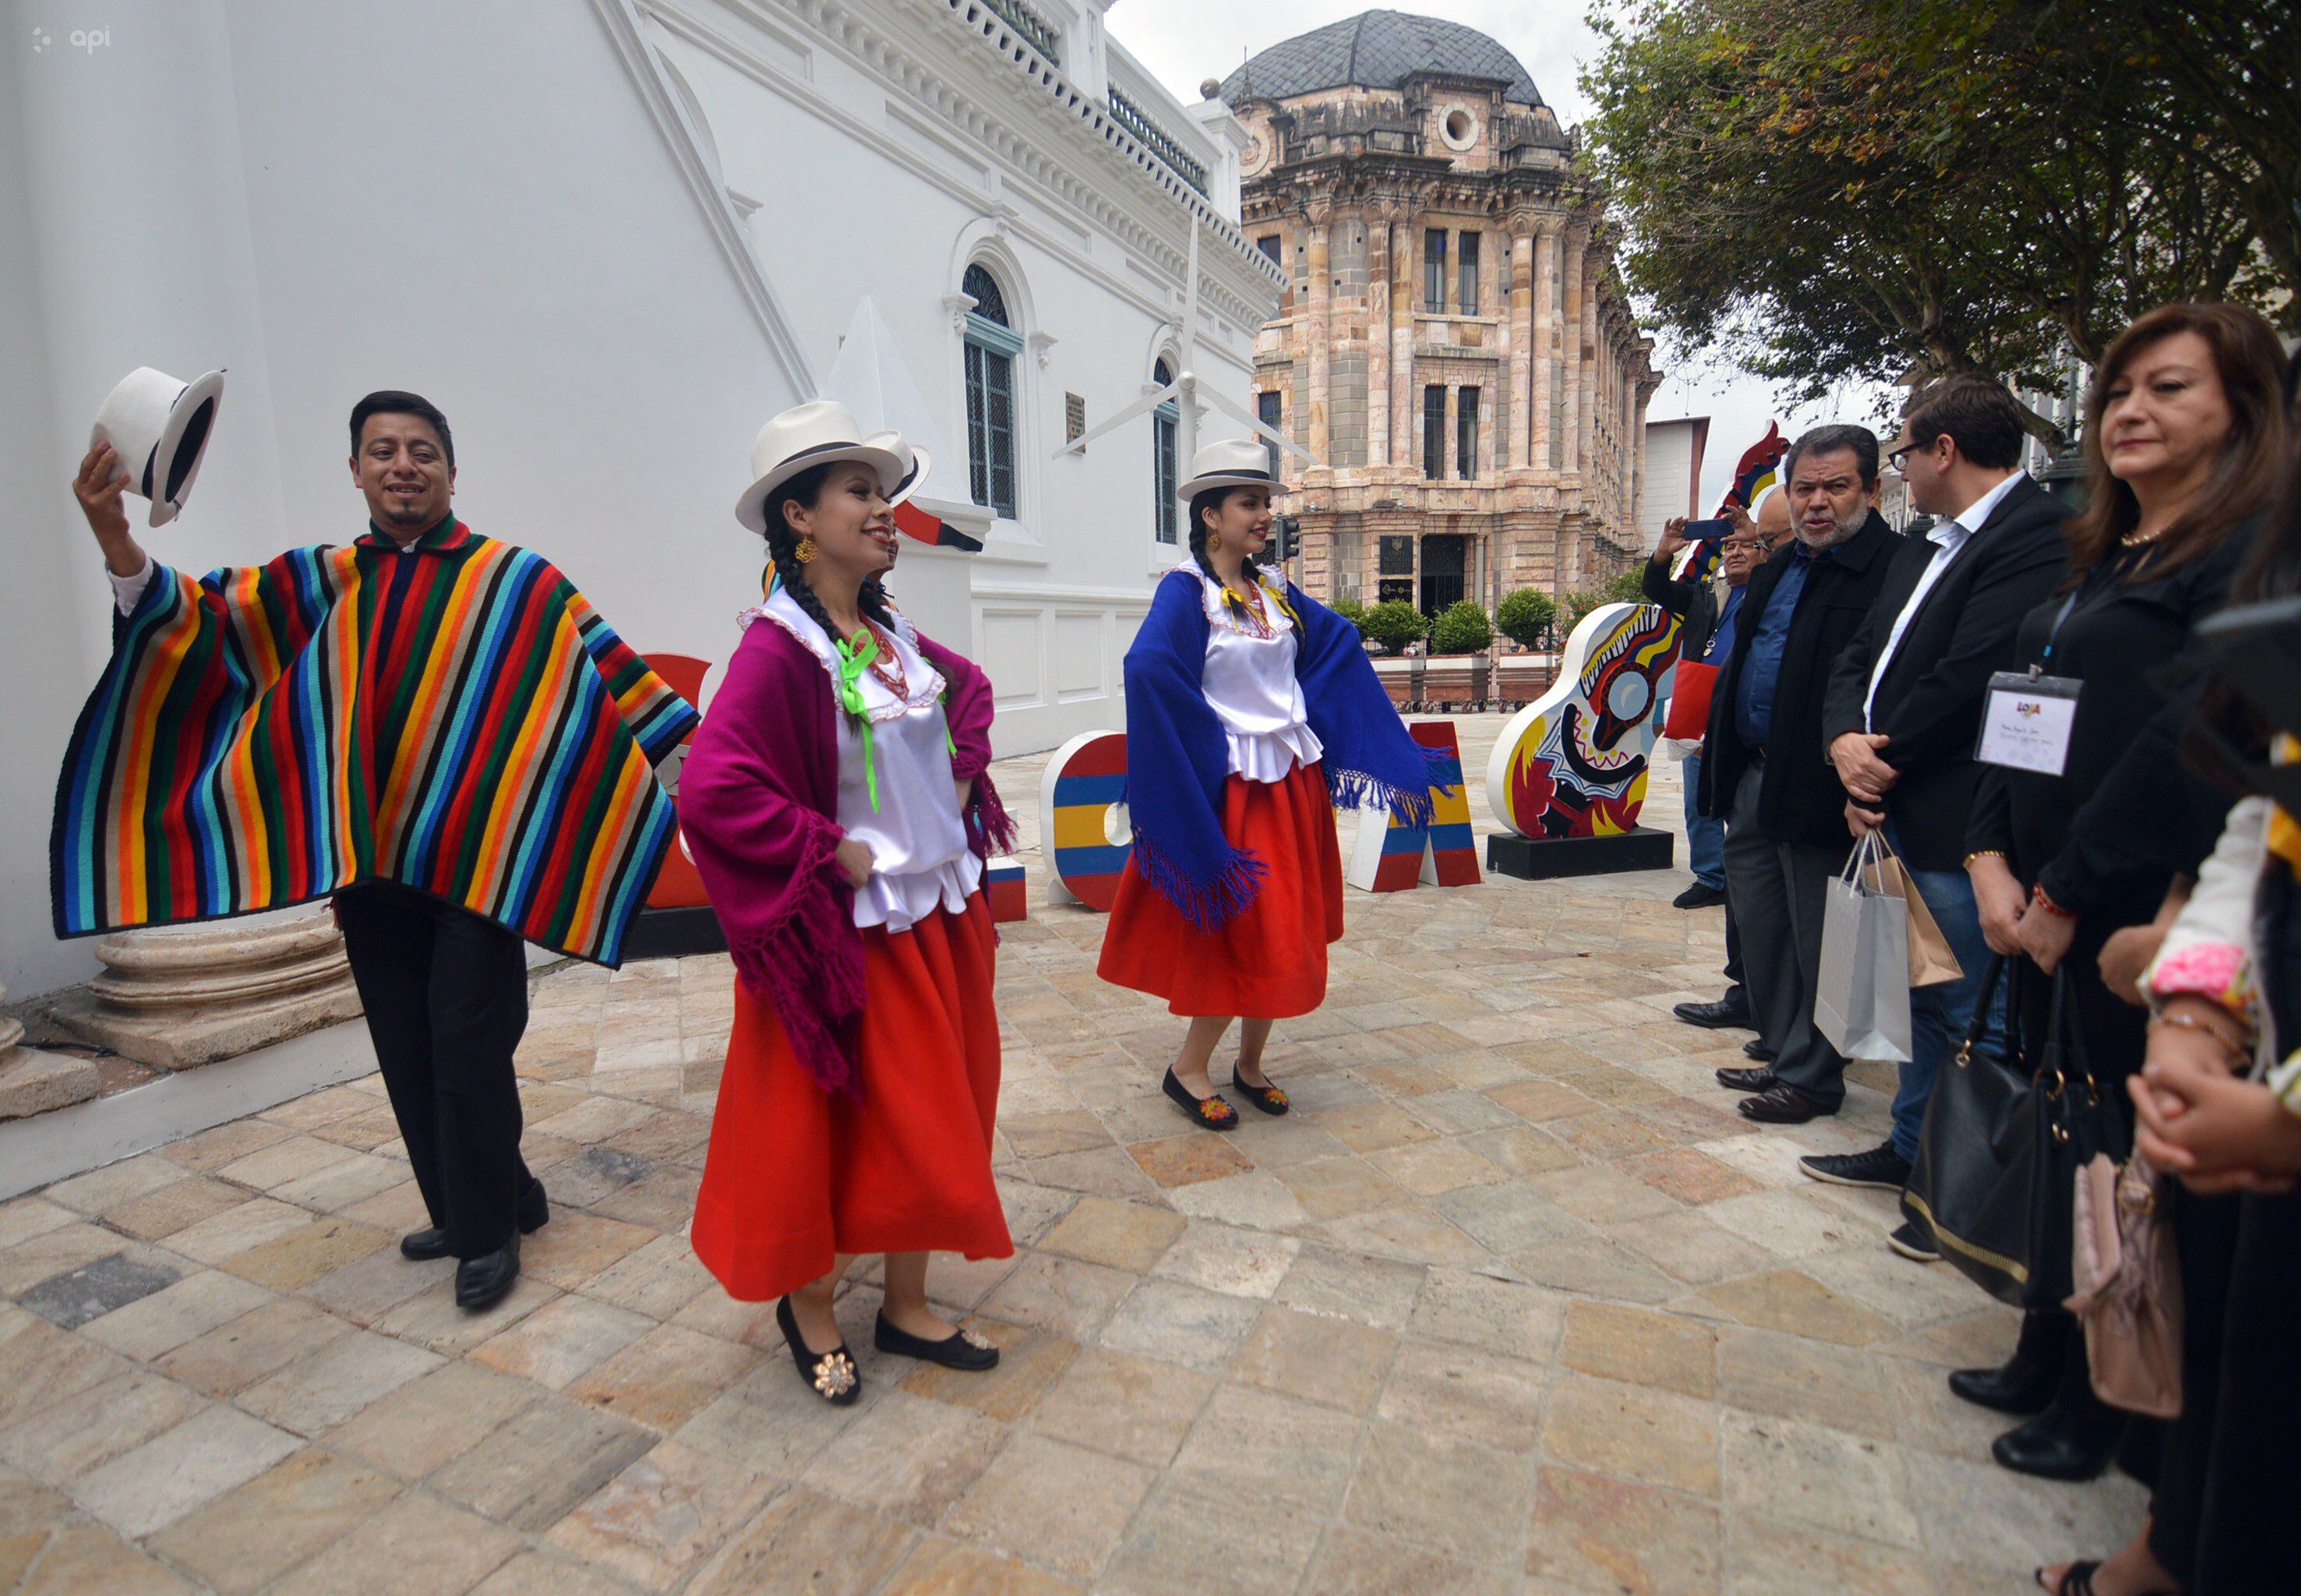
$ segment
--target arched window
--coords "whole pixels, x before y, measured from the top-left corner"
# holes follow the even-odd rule
[[[1015,463],[1017,447],[1016,363],[1024,343],[1012,328],[1003,293],[991,272],[977,263],[966,270],[961,288],[976,302],[966,315],[964,337],[970,486],[973,500],[1011,520],[1017,515]]]
[[[1178,484],[1177,461],[1179,408],[1172,398],[1154,408],[1152,435],[1154,495],[1154,525],[1157,540],[1169,545],[1178,542],[1176,491]],[[1175,380],[1170,365],[1162,358],[1154,365],[1153,383],[1162,387]]]

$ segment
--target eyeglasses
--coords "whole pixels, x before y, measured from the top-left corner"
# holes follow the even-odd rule
[[[1929,440],[1928,443],[1911,443],[1889,451],[1886,456],[1887,463],[1899,475],[1906,475],[1905,462],[1910,455],[1921,452],[1932,447]]]

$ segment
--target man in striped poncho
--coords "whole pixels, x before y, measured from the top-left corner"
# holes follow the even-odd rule
[[[650,767],[679,745],[697,718],[559,573],[537,555],[478,537],[451,512],[455,453],[446,417],[418,395],[385,391],[362,398],[350,417],[353,479],[366,500],[370,530],[349,547],[295,549],[265,564],[191,576],[155,564],[131,535],[121,497],[128,478],[108,443],[90,449],[74,485],[116,590],[115,652],[76,727],[59,787],[52,852],[54,913],[60,936],[222,917],[331,897],[382,1072],[431,1224],[400,1243],[410,1259],[456,1257],[456,1300],[476,1311],[501,1299],[518,1275],[520,1236],[547,1221],[545,1192],[518,1156],[521,1115],[512,1059],[528,1017],[523,940],[611,965],[676,825]]]

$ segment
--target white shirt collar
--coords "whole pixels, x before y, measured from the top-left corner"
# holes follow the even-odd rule
[[[2003,499],[2025,475],[2016,470],[1961,513],[1937,523],[1928,534],[1929,540],[1943,547],[1953,547],[1982,528]]]

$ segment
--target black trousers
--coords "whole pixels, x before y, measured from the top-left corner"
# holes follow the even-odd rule
[[[339,893],[333,900],[384,1082],[433,1226],[446,1232],[448,1251],[459,1258],[479,1258],[501,1249],[513,1236],[517,1199],[532,1179],[518,1152],[523,1122],[513,1057],[529,1015],[524,947],[517,934],[460,908],[394,883],[372,882]]]

